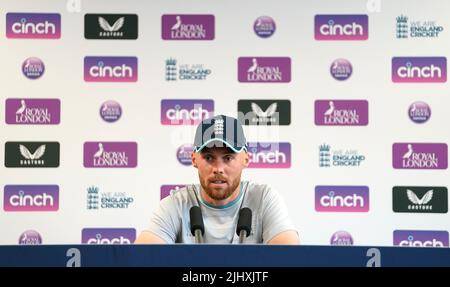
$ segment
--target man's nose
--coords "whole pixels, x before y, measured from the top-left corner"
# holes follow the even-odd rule
[[[223,174],[224,172],[224,163],[220,160],[219,160],[215,162],[213,168],[213,173],[216,174]]]

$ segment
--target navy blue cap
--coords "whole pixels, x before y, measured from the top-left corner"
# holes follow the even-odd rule
[[[203,120],[198,126],[196,132],[194,142],[194,152],[199,152],[206,147],[210,148],[213,147],[227,147],[237,153],[247,149],[247,144],[241,123],[237,119],[223,115],[217,115],[217,116]]]

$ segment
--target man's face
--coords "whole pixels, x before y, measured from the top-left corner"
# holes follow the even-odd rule
[[[238,187],[240,183],[241,175],[243,169],[248,166],[249,160],[248,154],[246,152],[234,153],[231,149],[224,147],[215,147],[211,148],[205,148],[199,153],[192,153],[192,165],[198,169],[200,183],[204,191],[214,200],[224,200],[231,196]]]

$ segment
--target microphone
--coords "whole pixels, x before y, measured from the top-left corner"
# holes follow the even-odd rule
[[[243,243],[245,238],[249,236],[251,231],[252,219],[252,210],[246,207],[244,208],[243,208],[239,211],[239,215],[236,232],[239,237],[239,243]]]
[[[196,237],[195,238],[195,242],[198,243],[203,243],[204,227],[201,211],[200,207],[196,206],[194,206],[190,208],[190,222],[191,234]]]

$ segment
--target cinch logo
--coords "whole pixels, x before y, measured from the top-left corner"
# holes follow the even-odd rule
[[[448,192],[446,187],[430,186],[395,186],[393,189],[393,208],[394,212],[415,213],[448,213]]]
[[[315,210],[319,212],[369,212],[369,188],[366,186],[315,186]]]
[[[202,120],[210,118],[214,116],[214,100],[199,100],[201,99],[194,100],[188,99],[190,100],[164,100],[164,98],[161,102],[161,125],[196,125],[202,121]]]
[[[60,14],[54,13],[7,13],[6,18],[6,34],[7,38],[24,39],[59,39],[61,36],[61,19]]]
[[[133,228],[84,228],[82,231],[82,244],[131,244],[135,242],[136,236],[136,230]]]
[[[84,167],[91,168],[133,168],[137,166],[137,142],[84,142]]]
[[[136,82],[138,78],[138,63],[136,57],[84,57],[84,80],[87,82]]]
[[[250,159],[249,168],[291,168],[291,144],[286,142],[256,142],[254,143],[248,143],[248,153]]]
[[[368,40],[368,15],[315,15],[315,40]]]
[[[285,83],[291,81],[291,59],[288,57],[238,57],[238,82],[263,83]]]
[[[398,169],[447,169],[448,163],[447,144],[443,143],[394,143],[392,148],[393,152],[393,168]]]
[[[411,247],[449,247],[449,235],[447,231],[432,231],[410,230],[394,230],[394,238],[393,242],[394,246]]]
[[[446,57],[392,57],[392,81],[396,83],[444,83],[447,79],[447,66]]]
[[[5,119],[7,124],[36,125],[54,125],[60,123],[60,99],[7,99],[5,105],[6,114]]]
[[[57,211],[59,207],[59,189],[58,185],[6,185],[4,189],[4,211]]]
[[[162,39],[167,40],[213,40],[215,36],[215,20],[214,15],[162,15]]]
[[[123,39],[138,39],[138,16],[135,14],[85,14],[84,21],[85,19],[85,25],[84,34],[86,39],[114,39],[118,40]]]
[[[161,200],[182,188],[186,187],[186,184],[182,184],[178,185],[161,185],[160,190],[160,198]]]
[[[60,144],[57,142],[5,142],[5,167],[59,167],[59,162]]]
[[[275,99],[271,100],[238,100],[238,118],[243,125],[290,125],[291,119],[291,105],[290,100],[280,100]]]
[[[328,126],[359,126],[368,125],[368,102],[365,100],[315,100],[315,124],[321,126],[323,125]]]

